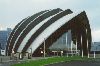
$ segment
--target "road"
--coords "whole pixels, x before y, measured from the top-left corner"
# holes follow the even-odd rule
[[[100,66],[100,61],[73,61],[71,62],[64,62],[58,63],[47,65],[45,66]]]

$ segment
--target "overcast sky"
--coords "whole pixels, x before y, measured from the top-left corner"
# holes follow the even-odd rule
[[[64,10],[66,9],[70,9],[74,12],[81,11],[85,10],[87,14],[91,27],[92,31],[93,41],[100,41],[100,0],[0,0],[0,29],[7,29],[5,28],[9,27],[13,29],[15,25],[21,21],[23,19],[34,14],[35,13],[45,10],[50,9],[60,8]]]

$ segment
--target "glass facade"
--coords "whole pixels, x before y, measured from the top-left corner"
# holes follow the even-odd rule
[[[52,44],[49,49],[52,49],[50,50],[55,49],[62,50],[68,48],[66,47],[71,47],[71,40],[72,42],[71,35],[71,30],[67,31],[69,32],[63,34],[58,40],[57,38],[57,41]]]
[[[52,44],[50,48],[51,49],[61,49],[65,47],[66,47],[66,33],[64,34],[58,39],[57,40],[57,41]]]
[[[91,45],[91,51],[100,51],[100,42],[93,42]]]
[[[8,37],[11,31],[10,27],[9,29],[8,27],[7,30],[1,30],[0,33],[0,49],[4,50],[6,47]]]

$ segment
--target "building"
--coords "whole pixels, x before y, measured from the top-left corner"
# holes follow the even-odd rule
[[[91,45],[91,53],[96,52],[94,53],[99,53],[100,55],[100,42],[93,42]]]
[[[52,55],[57,56],[59,55],[59,56],[63,55],[67,55],[67,54],[71,55],[71,52],[75,52],[74,55],[76,52],[76,46],[77,45],[73,44],[71,35],[71,31],[69,30],[68,32],[63,34],[60,38],[56,39],[58,40],[52,44],[49,48],[51,54],[48,54],[54,56]],[[60,53],[63,52],[63,54]],[[72,47],[71,46],[72,43]],[[72,48],[72,50],[70,49]],[[77,49],[77,51],[78,51],[78,50]]]
[[[64,34],[59,38],[58,37],[57,41],[52,44],[49,48],[51,50],[55,50],[53,51],[58,50],[67,50],[69,46],[70,49],[71,47],[71,43],[72,39],[71,35],[71,31],[68,31],[68,32]]]
[[[65,38],[66,33],[70,30],[71,38],[68,38],[67,40],[70,42],[68,42],[69,44],[72,40],[73,42],[73,44],[77,44],[77,47],[80,51],[81,53],[83,50],[83,54],[86,55],[88,54],[88,51],[90,51],[91,41],[91,31],[89,23],[89,21],[85,12],[85,11],[77,13],[72,12],[70,9],[64,10],[63,10],[59,8],[51,10],[45,10],[28,17],[24,19],[19,23],[17,24],[11,33],[7,42],[7,47],[6,47],[8,55],[11,55],[12,52],[21,54],[20,53],[24,54],[27,53],[31,53],[33,57],[34,56],[42,56],[41,51],[43,51],[42,53],[48,52],[49,51],[48,48],[54,43],[60,42],[58,43],[61,44],[61,41],[62,39],[59,37]],[[63,39],[64,44],[65,42],[66,44],[66,40],[67,39]],[[44,47],[45,45],[45,49]],[[87,47],[88,45],[88,49]]]
[[[11,30],[11,28],[7,28],[7,30],[1,30],[0,33],[0,50],[1,48],[0,52],[2,50],[4,50],[6,49],[7,41],[7,40],[10,34]]]

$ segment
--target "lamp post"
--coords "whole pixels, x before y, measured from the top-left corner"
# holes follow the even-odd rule
[[[31,53],[30,51],[31,55],[31,59],[32,57],[32,48],[30,48]]]
[[[44,39],[44,59],[45,57],[45,37]]]

